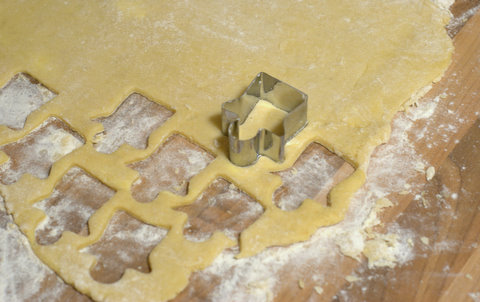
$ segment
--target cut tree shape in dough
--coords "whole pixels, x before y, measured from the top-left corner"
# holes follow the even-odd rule
[[[91,276],[97,281],[105,283],[112,283],[119,280],[123,274],[126,268],[135,269],[145,273],[149,273],[150,269],[147,258],[151,251],[166,235],[169,230],[143,223],[127,213],[123,211],[118,211],[111,219],[102,237],[99,241],[83,250],[83,252],[95,255],[98,259],[96,264],[90,271]]]
[[[298,208],[305,199],[312,199],[326,206],[328,205],[327,194],[334,186],[349,176],[354,172],[354,168],[340,157],[329,151],[318,143],[312,143],[304,151],[292,167],[285,171],[276,172],[282,179],[282,184],[274,193],[273,200],[278,207],[283,210],[294,210]]]
[[[128,1],[118,0],[109,2],[55,1],[46,5],[36,1],[20,2],[5,1],[0,4],[0,59],[0,83],[4,83],[24,69],[59,94],[29,116],[23,129],[16,130],[0,126],[0,145],[4,146],[20,140],[50,116],[60,117],[87,140],[83,146],[54,162],[47,178],[26,174],[10,185],[0,184],[0,191],[16,222],[27,236],[36,254],[65,280],[96,300],[119,301],[163,301],[172,298],[187,285],[191,272],[207,267],[221,251],[236,244],[222,233],[216,232],[205,242],[192,242],[185,239],[183,231],[188,215],[173,209],[192,204],[214,179],[221,177],[229,180],[262,205],[264,213],[240,235],[240,258],[253,255],[272,245],[285,245],[307,239],[320,227],[342,221],[352,195],[363,184],[369,156],[374,148],[387,140],[392,118],[415,92],[441,77],[451,60],[452,44],[444,29],[450,14],[428,0],[384,1],[278,1],[273,5],[269,2],[230,1],[208,2],[195,0],[186,2]],[[241,95],[241,83],[247,83],[261,70],[309,94],[308,126],[286,145],[287,158],[281,164],[262,157],[255,165],[244,168],[234,166],[228,160],[219,122],[221,103]],[[89,218],[90,234],[85,237],[68,231],[54,244],[45,246],[35,243],[35,228],[46,216],[32,205],[50,195],[60,178],[75,164],[118,192]],[[168,234],[153,249],[149,257],[151,272],[147,274],[128,268],[118,282],[106,284],[94,280],[89,272],[96,262],[95,256],[79,251],[98,242],[113,215],[122,209],[144,223],[168,229]],[[140,203],[132,197],[131,186],[139,177],[139,173],[127,166],[153,155],[175,133],[180,134],[213,155],[215,159],[190,180],[186,196],[162,190],[152,202]],[[296,210],[284,211],[275,206],[272,196],[281,185],[281,176],[271,173],[289,168],[308,145],[316,141],[351,164],[356,171],[329,192],[329,207],[307,198]],[[111,154],[96,152],[92,138],[104,129],[96,118],[108,116],[134,91],[157,100],[176,113],[150,134],[146,149],[140,150],[124,144]]]
[[[44,211],[47,216],[46,220],[36,229],[36,239],[38,243],[43,245],[52,244],[58,240],[64,231],[70,231],[85,236],[89,234],[87,223],[90,216],[112,197],[115,191],[106,186],[79,167],[73,167],[63,176],[60,182],[56,185],[52,195],[34,205],[37,208]]]
[[[146,149],[148,138],[152,131],[161,126],[173,113],[165,107],[150,100],[138,93],[132,93],[122,103],[113,114],[107,117],[98,118],[94,121],[102,122],[105,131],[96,134],[94,144],[97,151],[104,153],[111,153],[115,151],[123,144],[128,144],[138,149]]]
[[[262,206],[249,196],[240,190],[233,184],[220,178],[213,181],[194,203],[175,209],[186,213],[189,217],[184,230],[185,237],[189,240],[194,241],[204,241],[210,237],[218,229],[234,240],[237,240],[240,233],[260,217],[263,212]]]
[[[4,87],[0,89],[0,125],[4,125],[16,130],[23,128],[27,117],[34,111],[55,97],[55,93],[48,89],[28,74],[21,73],[14,76]]]
[[[129,167],[139,172],[140,176],[132,185],[131,189],[133,197],[140,202],[150,202],[156,198],[159,192],[164,191],[169,191],[175,194],[182,195],[186,195],[188,190],[188,185],[191,178],[196,175],[208,165],[213,160],[213,156],[198,146],[179,135],[173,135],[149,157],[141,161],[130,164]]]
[[[4,152],[10,159],[0,166],[0,182],[8,185],[17,182],[23,174],[28,173],[39,178],[47,178],[50,172],[52,165],[62,157],[79,148],[84,144],[84,140],[66,124],[58,118],[50,117],[38,127],[19,141],[0,146],[0,150]]]

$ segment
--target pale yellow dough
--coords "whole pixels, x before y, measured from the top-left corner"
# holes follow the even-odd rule
[[[342,220],[352,194],[364,183],[367,164],[373,148],[388,139],[391,119],[412,94],[441,76],[451,61],[452,44],[444,29],[450,15],[429,1],[366,0],[350,1],[335,0],[313,1],[199,1],[0,1],[0,85],[4,85],[17,73],[26,71],[59,95],[29,116],[24,129],[16,131],[0,126],[0,145],[19,140],[51,115],[61,117],[88,141],[84,146],[55,163],[48,179],[42,180],[26,174],[14,185],[0,187],[9,211],[14,214],[15,221],[26,234],[35,253],[65,280],[97,300],[118,301],[154,301],[171,299],[186,286],[191,272],[207,267],[222,250],[235,244],[222,233],[217,233],[205,243],[188,242],[181,234],[187,216],[171,208],[191,203],[216,177],[226,177],[261,203],[265,209],[263,216],[241,234],[241,257],[251,256],[272,245],[284,245],[308,239],[319,227],[337,223]],[[263,157],[253,166],[241,169],[229,163],[224,148],[214,141],[222,135],[218,119],[222,102],[238,97],[259,71],[264,71],[309,94],[309,125],[287,145],[285,163],[279,164]],[[35,226],[45,217],[43,212],[32,207],[35,202],[48,196],[64,173],[74,165],[82,166],[118,193],[89,220],[90,235],[86,238],[67,231],[53,246],[39,246],[34,239]],[[150,254],[151,274],[145,274],[129,269],[120,281],[112,284],[98,283],[89,276],[89,269],[95,262],[95,257],[78,251],[99,239],[110,218],[119,209],[126,210],[144,222],[169,228],[169,234]],[[163,191],[154,202],[142,204],[132,199],[129,189],[139,174],[125,165],[147,157],[174,132],[180,132],[217,156],[213,162],[191,181],[188,195],[183,198]],[[356,166],[356,172],[333,189],[330,195],[331,208],[306,200],[296,211],[284,212],[272,204],[272,193],[281,183],[280,177],[270,173],[290,167],[307,145],[316,140]],[[126,144],[109,156],[94,151],[91,140],[103,127],[92,119],[110,114],[134,90],[176,111],[173,117],[151,135],[147,150],[136,150]]]

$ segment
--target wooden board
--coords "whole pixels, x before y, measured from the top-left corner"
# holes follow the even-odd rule
[[[428,102],[448,90],[449,100],[439,104],[430,118],[417,120],[407,135],[414,137],[422,129],[423,139],[415,142],[415,150],[437,170],[435,177],[427,183],[424,174],[412,168],[416,185],[409,193],[394,191],[387,197],[396,205],[385,210],[381,218],[384,223],[383,232],[394,224],[414,232],[413,259],[392,269],[382,268],[369,268],[366,259],[355,260],[338,253],[326,263],[301,260],[286,263],[277,273],[279,282],[264,298],[276,301],[386,301],[472,301],[476,294],[480,300],[480,287],[477,281],[480,277],[480,231],[480,154],[480,123],[478,119],[480,108],[480,14],[470,18],[480,1],[458,0],[451,9],[456,17],[448,30],[454,41],[456,49],[453,63],[442,81],[436,84],[420,103]],[[214,230],[231,230],[230,235],[235,237],[258,217],[258,211],[248,216],[241,216],[254,201],[227,181],[219,179],[193,205],[180,209],[189,215],[189,227],[185,229],[185,236],[195,239],[207,238]],[[320,145],[312,145],[298,160],[293,170],[280,172],[285,184],[274,195],[278,205],[285,196],[297,194],[295,180],[315,179],[302,193],[322,203],[326,203],[326,193],[333,184],[326,185],[321,177],[305,170],[313,156],[332,157]],[[105,249],[99,244],[93,253],[105,260],[91,272],[97,280],[108,283],[118,280],[126,267],[139,267],[141,271],[148,273],[148,254],[152,246],[134,249],[131,263],[121,263],[109,251],[132,245],[127,239]],[[28,285],[17,285],[15,290],[34,293],[22,296],[24,301],[91,301],[88,297],[80,294],[71,287],[62,283],[53,273],[46,270],[38,290],[33,292]],[[173,301],[208,301],[221,280],[204,272],[197,272],[192,275],[189,286]],[[177,171],[166,162],[161,164],[162,169],[171,173],[173,181],[137,184],[138,196],[144,196],[142,189],[148,186],[185,194],[192,171]],[[333,158],[331,162],[336,168],[330,176],[338,181],[352,172],[351,167]],[[139,227],[139,222],[127,215],[122,215],[111,227],[122,227],[125,232]],[[157,152],[171,148],[173,153],[186,148],[193,148],[187,140],[177,139],[173,144],[162,146]],[[218,199],[218,207],[213,211],[204,206],[221,193],[236,197],[237,206],[233,208],[231,199]],[[0,209],[0,228],[7,229],[12,219]],[[383,147],[379,147],[373,156],[370,171],[375,171],[376,157],[380,156]],[[322,278],[322,294],[314,290],[319,274]],[[19,154],[19,146],[11,146],[11,154]],[[248,284],[238,284],[238,290],[249,290]],[[63,187],[72,188],[75,184],[66,180]],[[345,276],[356,276],[355,282],[347,282]],[[86,199],[96,198],[94,189]],[[25,249],[21,244],[10,249]],[[14,250],[10,253],[24,253],[24,250]],[[397,120],[404,118],[405,114],[399,113]],[[292,209],[299,205],[291,204],[286,207]],[[453,131],[444,125],[454,125]],[[222,278],[232,277],[227,272]],[[140,162],[131,167],[141,167]],[[421,195],[421,202],[414,199]],[[230,225],[233,218],[237,223]],[[111,243],[105,242],[104,247]]]

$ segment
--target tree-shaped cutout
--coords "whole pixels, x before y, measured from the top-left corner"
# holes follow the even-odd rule
[[[191,241],[203,241],[207,239],[217,230],[223,232],[232,239],[237,239],[240,233],[260,217],[264,211],[263,207],[249,195],[241,191],[233,184],[222,178],[218,178],[190,205],[180,207],[175,209],[184,212],[188,215],[188,220],[184,230],[184,234],[187,239]]]
[[[56,161],[80,147],[84,144],[83,138],[77,133],[72,130],[66,123],[59,119],[54,117],[50,117],[38,127],[21,139],[15,142],[6,145],[0,146],[0,150],[9,156],[9,160],[0,165],[0,182],[7,185],[14,183],[19,180],[23,174],[28,173],[36,177],[43,179],[48,177],[52,166]]]
[[[50,197],[36,203],[35,207],[42,210],[46,213],[47,217],[36,229],[36,239],[39,244],[46,245],[55,243],[61,236],[64,231],[70,231],[85,236],[89,234],[88,226],[87,224],[90,217],[104,204],[113,197],[115,191],[84,171],[83,169],[77,167],[73,167],[65,174],[55,188]]]
[[[129,167],[138,171],[140,175],[139,179],[134,182],[131,188],[132,195],[138,202],[149,202],[154,200],[160,191],[169,191],[175,194],[182,195],[187,195],[188,185],[191,178],[196,175],[208,165],[214,158],[213,156],[197,145],[180,135],[173,135],[150,156],[144,160],[130,164]]]
[[[151,271],[148,261],[148,256],[156,245],[169,233],[167,229],[146,224],[135,218],[123,211],[118,211],[112,217],[101,239],[94,244],[81,251],[97,256],[97,263],[90,271],[90,275],[97,281],[104,283],[111,283],[120,280],[126,269],[129,268],[138,270],[144,273],[148,273]]]
[[[274,192],[273,197],[274,203],[283,210],[293,210],[298,208],[306,198],[312,199],[324,205],[327,205],[327,197],[330,190],[337,184],[346,178],[354,172],[354,168],[340,157],[329,151],[318,143],[311,143],[300,156],[292,167],[284,171],[276,172],[282,179],[282,185]]]
[[[55,97],[56,94],[44,86],[35,79],[29,75],[24,73],[21,73],[14,76],[5,86],[0,89],[0,124],[16,130],[21,129],[24,127],[27,117],[34,111]]]
[[[102,123],[104,131],[96,135],[94,145],[95,149],[99,152],[110,154],[117,150],[122,144],[128,144],[138,149],[145,149],[147,146],[148,138],[153,131],[159,127],[173,115],[173,112],[161,105],[146,98],[138,93],[133,93],[126,98],[113,114],[109,116],[96,119],[95,121]]]

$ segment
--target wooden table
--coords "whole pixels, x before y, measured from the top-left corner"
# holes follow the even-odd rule
[[[357,261],[338,252],[328,263],[287,263],[279,273],[279,281],[270,297],[275,301],[474,301],[480,301],[480,209],[480,12],[471,17],[480,5],[480,1],[458,0],[451,8],[455,18],[448,28],[449,34],[454,37],[455,51],[453,63],[445,75],[419,103],[428,102],[448,90],[448,102],[440,102],[432,116],[427,119],[419,119],[407,133],[411,138],[423,128],[423,139],[414,141],[415,150],[438,171],[430,182],[412,166],[411,173],[415,173],[415,186],[407,192],[392,191],[387,197],[396,205],[384,210],[381,217],[384,227],[376,228],[378,232],[387,231],[392,225],[411,230],[415,235],[412,244],[414,257],[405,264],[390,268],[369,268],[365,257]],[[91,301],[88,297],[80,294],[71,287],[62,283],[53,272],[46,270],[38,291],[34,291],[24,300],[31,301],[45,300],[52,301]],[[209,294],[220,280],[202,278],[202,271],[192,274],[190,285],[173,301],[209,301]],[[7,229],[11,219],[0,209],[0,228]],[[323,293],[319,294],[314,288],[318,284],[313,276],[321,274],[323,279],[322,287]],[[380,155],[384,147],[380,146],[373,156],[369,171],[375,171],[375,157]],[[404,113],[399,113],[396,119],[406,118]],[[28,291],[28,284],[23,287],[17,290]],[[300,286],[298,274],[301,269],[302,275]],[[348,282],[345,276],[356,276]],[[454,131],[445,126],[454,125]],[[393,132],[397,125],[393,122]],[[20,244],[16,249],[24,249]]]

